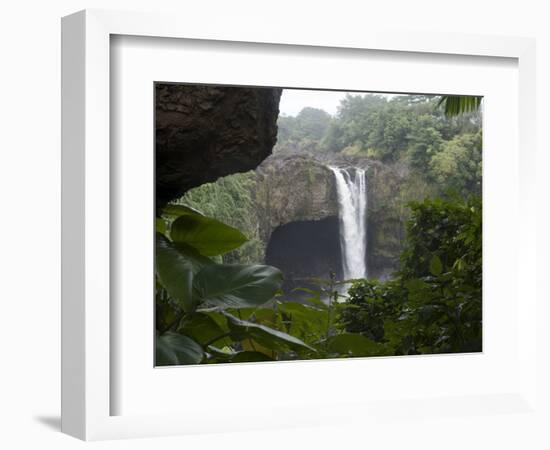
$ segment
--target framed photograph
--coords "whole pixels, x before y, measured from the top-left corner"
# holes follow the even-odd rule
[[[321,34],[224,27],[207,31],[198,23],[165,15],[95,11],[83,11],[62,19],[63,80],[63,175],[62,430],[86,440],[377,421],[402,421],[404,416],[465,419],[507,413],[536,415],[536,295],[530,266],[536,247],[532,176],[535,170],[534,41],[522,38],[373,31],[328,38]]]

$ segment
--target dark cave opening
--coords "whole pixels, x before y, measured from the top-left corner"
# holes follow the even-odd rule
[[[331,272],[335,272],[338,280],[342,278],[342,268],[339,233],[339,221],[337,217],[331,216],[324,219],[313,221],[296,221],[277,227],[272,233],[266,251],[266,264],[277,267],[283,272],[285,280],[283,286],[286,298],[298,299],[304,297],[304,293],[296,292],[290,292],[297,287],[314,289],[318,287],[309,279],[314,278],[328,279]]]

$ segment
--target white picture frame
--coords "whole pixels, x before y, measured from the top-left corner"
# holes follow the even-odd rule
[[[65,17],[62,23],[62,125],[62,210],[62,431],[85,440],[155,436],[227,430],[242,430],[371,418],[382,416],[386,420],[403,420],[390,411],[397,400],[412,415],[424,410],[433,415],[467,417],[483,414],[497,414],[504,409],[519,414],[536,414],[540,405],[536,405],[536,294],[533,283],[525,283],[516,319],[519,369],[510,389],[485,394],[465,392],[460,398],[458,391],[447,397],[421,394],[421,398],[398,397],[391,399],[378,398],[369,403],[361,398],[349,402],[301,405],[280,403],[272,408],[277,412],[268,423],[269,409],[250,416],[244,408],[230,420],[224,420],[223,413],[207,418],[199,414],[158,412],[112,415],[114,390],[120,388],[112,379],[112,337],[118,332],[112,320],[111,239],[111,188],[118,173],[112,173],[110,149],[113,144],[110,115],[113,98],[111,90],[111,36],[134,36],[264,45],[280,44],[308,49],[325,48],[337,53],[352,49],[385,52],[407,53],[412,59],[443,55],[506,58],[517,61],[518,93],[518,178],[514,193],[518,198],[517,261],[536,261],[534,173],[535,169],[535,43],[532,39],[431,33],[421,34],[376,31],[344,34],[328,38],[322,33],[303,33],[246,27],[234,28],[227,24],[206,29],[201,22],[167,15],[88,10]],[[535,272],[534,263],[518,265],[514,272],[519,283]],[[256,365],[252,370],[266,377],[272,376],[274,365]],[[311,375],[315,369],[310,363],[302,362],[300,370]],[[328,361],[323,364],[338,364],[341,370],[354,370],[350,363],[344,369],[341,362]]]

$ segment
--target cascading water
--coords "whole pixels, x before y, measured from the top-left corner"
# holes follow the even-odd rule
[[[343,266],[343,273],[344,279],[366,278],[367,274],[366,263],[367,228],[367,183],[365,170],[359,168],[349,169],[330,167],[335,176],[339,206],[340,238]]]

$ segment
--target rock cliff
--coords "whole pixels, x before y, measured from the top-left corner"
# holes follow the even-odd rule
[[[275,228],[293,222],[314,221],[338,216],[338,205],[336,188],[332,172],[323,164],[310,158],[297,156],[289,157],[279,157],[273,156],[264,161],[257,170],[257,181],[255,193],[255,200],[258,210],[260,236],[266,243]]]
[[[367,227],[367,266],[369,277],[386,277],[398,267],[398,260],[404,237],[404,223],[408,216],[407,201],[423,196],[423,186],[411,186],[409,174],[406,167],[355,156],[337,156],[312,150],[310,154],[275,154],[270,156],[277,139],[277,119],[281,89],[234,87],[157,83],[155,87],[156,165],[156,197],[158,206],[177,198],[192,188],[211,182],[227,175],[255,170],[255,181],[252,195],[257,214],[257,228],[262,247],[266,249],[265,262],[271,259],[281,265],[288,263],[295,266],[287,270],[298,278],[305,274],[326,277],[329,270],[339,271],[341,265],[338,214],[338,199],[334,175],[327,165],[361,167],[367,169],[368,220]]]
[[[257,168],[257,179],[255,191],[255,202],[257,206],[260,237],[266,246],[269,259],[276,255],[277,261],[286,259],[269,244],[275,236],[279,247],[287,245],[289,255],[294,253],[293,260],[297,260],[295,248],[301,240],[297,234],[301,233],[304,247],[311,240],[311,236],[323,236],[323,241],[317,244],[325,247],[322,253],[326,259],[328,251],[333,259],[325,264],[313,260],[316,254],[320,259],[321,253],[310,245],[309,266],[315,266],[317,272],[332,270],[339,272],[339,242],[330,238],[327,229],[331,228],[333,235],[338,233],[338,200],[334,175],[327,165],[353,166],[367,168],[367,195],[368,199],[367,224],[367,269],[370,277],[385,278],[398,268],[399,257],[404,236],[404,224],[408,216],[406,204],[410,198],[407,186],[408,172],[403,167],[385,164],[374,160],[346,158],[322,162],[307,156],[285,156],[273,155]],[[316,275],[326,277],[328,272]],[[293,271],[299,273],[297,266]]]
[[[195,186],[214,181],[220,177],[230,174],[247,171],[255,168],[270,154],[277,138],[277,120],[282,89],[234,87],[157,83],[155,87],[156,169],[156,197],[158,206],[178,197]]]

